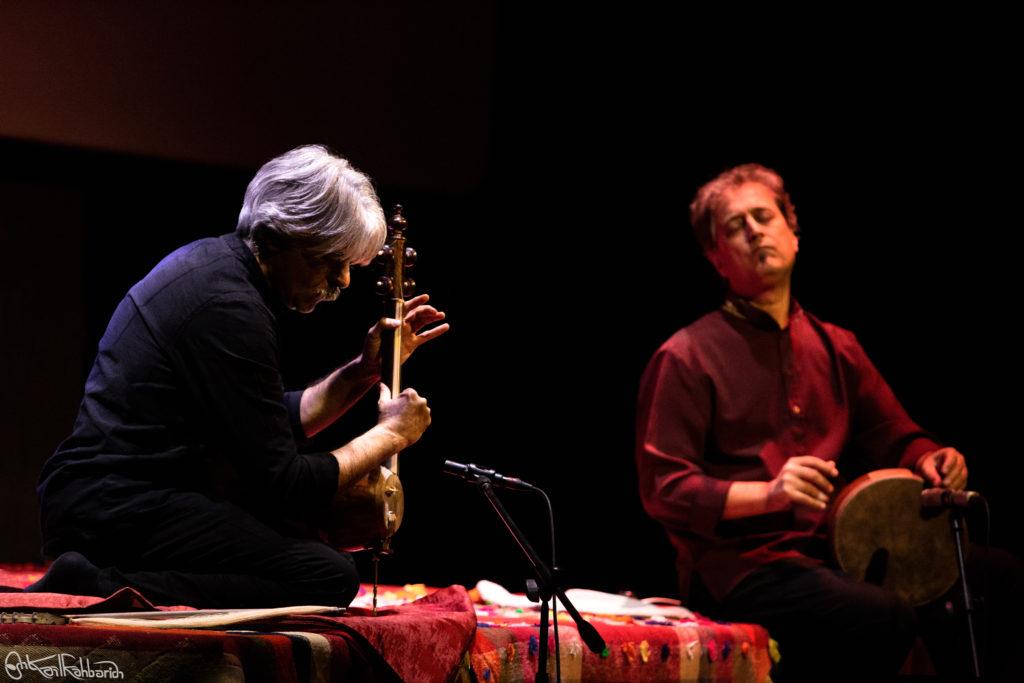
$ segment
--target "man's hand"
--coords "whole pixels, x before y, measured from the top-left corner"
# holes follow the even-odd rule
[[[338,463],[339,473],[338,490],[343,491],[376,468],[389,457],[416,442],[430,423],[431,419],[426,400],[418,395],[415,390],[408,388],[393,399],[387,386],[382,383],[379,403],[379,421],[373,428],[332,452]]]
[[[426,326],[444,319],[446,314],[427,304],[430,295],[422,294],[405,301],[405,314],[402,326],[402,341],[401,362],[404,363],[417,347],[442,335],[450,329],[449,323],[445,323],[421,332]],[[381,318],[368,332],[362,352],[362,361],[365,366],[379,369],[380,363],[381,338],[384,331],[397,329],[400,324],[398,320],[391,318]]]
[[[968,474],[964,456],[954,448],[946,447],[925,454],[918,460],[915,470],[926,482],[927,486],[948,488],[952,490],[962,490],[966,487]]]
[[[407,388],[393,399],[389,388],[381,382],[381,391],[378,405],[379,411],[378,426],[387,430],[396,436],[401,443],[399,450],[403,449],[416,442],[429,425],[431,421],[430,410],[425,399],[417,394],[414,389]]]
[[[829,479],[838,476],[838,471],[834,463],[814,456],[798,456],[788,459],[776,478],[771,481],[732,481],[726,496],[722,519],[729,520],[783,511],[795,505],[801,505],[820,510],[825,508],[834,488]]]
[[[770,482],[768,497],[768,508],[775,510],[783,510],[795,505],[802,505],[818,509],[824,509],[830,496],[835,489],[829,479],[838,476],[838,471],[834,462],[824,460],[815,456],[793,456],[785,464],[775,479]]]

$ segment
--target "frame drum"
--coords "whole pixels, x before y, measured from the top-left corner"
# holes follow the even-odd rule
[[[943,595],[958,580],[958,572],[948,510],[922,510],[921,497],[924,480],[906,469],[894,468],[873,471],[857,479],[840,492],[830,510],[828,520],[835,560],[841,569],[855,578],[891,589],[912,606],[923,605]]]

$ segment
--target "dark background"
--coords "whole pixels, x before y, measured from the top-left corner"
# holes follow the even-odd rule
[[[542,15],[494,2],[413,4],[176,5],[5,3],[0,13],[0,457],[1,561],[38,560],[34,480],[43,461],[70,429],[97,341],[116,303],[166,252],[188,241],[233,230],[245,185],[262,162],[300,143],[326,142],[373,177],[385,205],[403,202],[420,259],[415,278],[448,313],[453,331],[408,364],[406,378],[431,401],[435,424],[402,459],[408,514],[381,580],[442,585],[492,578],[520,590],[525,567],[478,493],[438,473],[443,459],[478,462],[539,484],[553,496],[560,560],[571,585],[648,594],[673,592],[672,554],[658,527],[641,512],[633,463],[633,411],[638,380],[648,357],[670,333],[716,305],[721,291],[689,235],[686,207],[698,185],[729,165],[755,160],[781,171],[796,203],[803,232],[795,292],[806,308],[854,331],[917,421],[969,455],[971,486],[991,498],[996,542],[1021,552],[1017,488],[1024,468],[1018,450],[1020,357],[1015,319],[1022,258],[1019,123],[1010,94],[1016,87],[998,17],[802,16],[799,37],[772,24],[647,11]],[[315,378],[356,352],[377,311],[369,272],[358,272],[340,302],[284,320],[286,377],[297,385]],[[541,502],[509,493],[510,506],[541,548],[547,547]],[[317,442],[328,449],[373,423],[375,406],[371,400]]]

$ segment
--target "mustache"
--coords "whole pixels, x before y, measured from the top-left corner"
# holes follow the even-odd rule
[[[335,288],[323,289],[318,292],[319,297],[323,300],[327,302],[334,301],[340,296],[341,290],[340,288],[334,287]]]

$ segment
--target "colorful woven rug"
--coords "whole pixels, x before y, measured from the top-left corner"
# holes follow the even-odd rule
[[[414,584],[406,587],[383,586],[378,617],[369,614],[370,587],[365,585],[345,616],[316,614],[292,615],[220,629],[159,629],[138,627],[31,623],[33,613],[123,612],[155,608],[133,589],[123,589],[107,599],[53,594],[0,593],[0,609],[6,621],[15,621],[20,613],[29,623],[0,623],[0,657],[10,680],[92,680],[103,677],[145,681],[218,681],[222,680],[311,681],[533,681],[537,670],[539,613],[532,607],[506,607],[484,604],[475,589],[468,593],[461,585],[437,590]],[[558,613],[561,681],[746,681],[767,682],[773,648],[766,632],[758,626],[710,622],[697,616],[681,618],[593,615],[587,617],[609,645],[601,655],[587,651],[567,614]],[[0,566],[0,584],[19,589],[42,575],[40,566]],[[555,681],[554,632],[549,635],[550,678]]]
[[[380,610],[375,618],[365,608],[351,607],[344,616],[292,615],[221,630],[163,629],[121,626],[49,623],[52,615],[150,610],[154,607],[133,589],[125,588],[106,599],[46,593],[0,592],[0,659],[10,680],[90,680],[101,678],[148,681],[264,680],[269,681],[395,680],[427,682],[449,680],[455,673],[476,629],[473,605],[463,587],[452,586],[412,599],[425,591],[388,587],[393,605]],[[0,583],[26,585],[41,574],[38,570],[8,567],[0,576]]]
[[[574,623],[565,613],[559,613],[561,680],[565,682],[680,681],[768,681],[774,649],[764,628],[748,624],[725,624],[702,619],[649,619],[630,617],[586,616],[606,641],[607,647],[601,655],[590,652],[581,640]],[[476,605],[477,631],[460,670],[460,681],[533,681],[537,673],[539,645],[538,634],[539,614],[534,610]],[[549,636],[549,677],[555,681],[555,640],[553,632]]]

